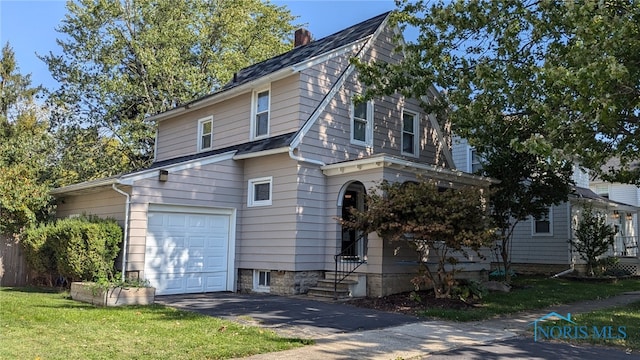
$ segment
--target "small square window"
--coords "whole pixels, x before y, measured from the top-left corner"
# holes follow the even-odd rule
[[[267,206],[272,204],[272,177],[264,177],[266,178],[250,179],[248,185],[248,207],[259,206]]]
[[[212,126],[213,121],[212,117],[207,117],[198,121],[198,151],[209,150],[212,148],[213,135],[213,131]]]
[[[532,218],[533,222],[532,227],[532,231],[533,235],[538,235],[551,236],[553,235],[552,222],[553,217],[552,216],[552,210],[553,209],[549,208],[546,213],[542,215],[537,218]]]

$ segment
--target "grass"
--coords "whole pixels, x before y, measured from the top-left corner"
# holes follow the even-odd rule
[[[640,302],[636,302],[626,306],[600,310],[582,314],[577,314],[571,318],[578,326],[586,326],[586,336],[579,336],[578,339],[572,339],[568,342],[575,343],[586,343],[596,345],[614,346],[629,350],[635,354],[640,352]],[[612,326],[611,338],[620,337],[617,339],[605,339],[594,332],[593,327],[597,327],[602,335],[602,328]],[[567,324],[556,321],[547,324],[551,326],[557,325],[562,326]]]
[[[103,308],[70,300],[68,294],[45,289],[25,288],[0,288],[0,359],[102,359],[125,358],[148,359],[224,359],[289,349],[309,344],[309,340],[281,338],[271,331],[158,305]]]
[[[485,296],[479,306],[474,308],[461,310],[451,309],[430,309],[421,313],[422,316],[458,321],[474,321],[487,319],[500,315],[505,315],[527,310],[539,309],[561,304],[566,304],[579,301],[610,297],[628,291],[635,291],[640,290],[640,281],[636,279],[627,279],[618,281],[614,283],[596,283],[573,281],[565,279],[537,278],[529,277],[527,278],[515,278],[513,282],[514,287],[510,293],[491,293]]]

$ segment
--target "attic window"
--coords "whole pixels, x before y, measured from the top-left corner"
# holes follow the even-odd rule
[[[417,148],[418,130],[419,123],[417,114],[407,111],[403,111],[402,116],[402,154],[407,155],[416,156],[418,152]]]
[[[212,147],[212,140],[213,134],[212,129],[212,125],[213,119],[212,116],[198,120],[198,151],[210,150]]]
[[[270,109],[270,90],[268,89],[254,92],[253,97],[253,114],[251,139],[253,139],[265,137],[269,135]]]

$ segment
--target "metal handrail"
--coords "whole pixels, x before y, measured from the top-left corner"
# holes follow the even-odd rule
[[[336,255],[334,255],[335,268],[334,285],[334,299],[337,299],[337,288],[339,283],[340,283],[356,270],[361,265],[367,261],[361,256],[352,254],[356,254],[361,241],[365,239],[367,235],[361,235],[351,244]]]

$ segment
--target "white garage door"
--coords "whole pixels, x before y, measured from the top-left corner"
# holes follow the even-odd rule
[[[231,214],[219,214],[199,213],[186,208],[179,212],[167,207],[167,211],[153,210],[148,211],[148,224],[146,242],[144,277],[156,288],[156,293],[160,295],[209,292],[233,290],[233,268],[229,269],[229,264],[233,264],[233,254],[230,250],[230,223]]]

